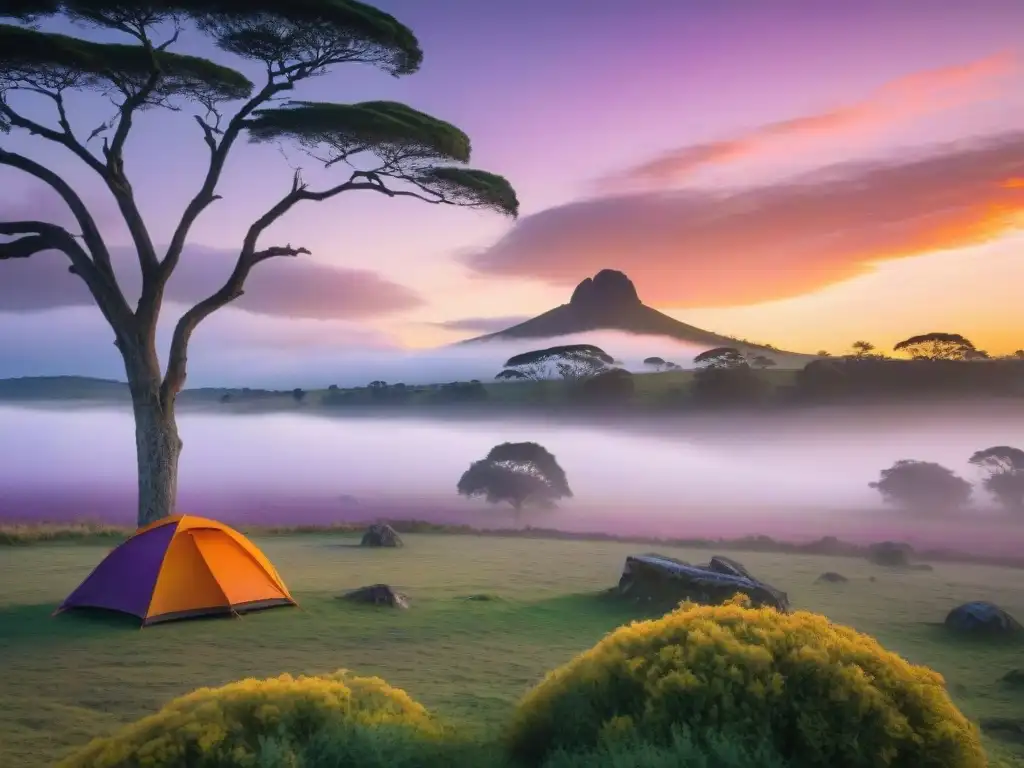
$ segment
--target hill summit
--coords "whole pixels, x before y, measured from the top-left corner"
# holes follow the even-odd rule
[[[498,332],[465,340],[462,344],[490,341],[536,338],[549,338],[602,330],[613,330],[639,335],[664,336],[681,342],[704,346],[731,346],[746,350],[764,351],[766,347],[740,342],[733,338],[708,331],[681,322],[642,303],[634,284],[622,271],[605,269],[579,283],[573,292],[569,302],[519,324]]]

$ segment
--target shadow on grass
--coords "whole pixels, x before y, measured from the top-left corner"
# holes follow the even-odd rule
[[[923,636],[934,643],[953,648],[961,648],[965,651],[976,651],[982,649],[1002,649],[1024,647],[1024,632],[1019,632],[1015,634],[1004,634],[989,632],[971,632],[959,631],[951,629],[941,622],[922,622],[921,626]]]

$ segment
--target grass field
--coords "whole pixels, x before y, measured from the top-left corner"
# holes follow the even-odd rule
[[[617,581],[625,555],[638,551],[637,545],[612,542],[566,541],[426,534],[405,536],[404,550],[363,550],[348,536],[307,534],[254,539],[275,564],[301,605],[230,619],[187,621],[138,630],[137,623],[71,614],[51,619],[50,613],[108,551],[110,544],[58,543],[0,549],[0,758],[0,766],[47,766],[74,746],[155,710],[171,698],[203,685],[217,685],[248,676],[325,672],[344,667],[360,674],[380,675],[440,714],[481,729],[494,729],[521,695],[548,670],[596,642],[603,634],[634,617],[622,607],[592,596]],[[971,718],[1020,715],[1024,710],[1024,692],[1004,688],[996,681],[1010,668],[1024,666],[1024,647],[951,640],[936,626],[954,605],[973,599],[990,599],[1019,617],[1024,616],[1024,584],[1019,571],[979,565],[937,564],[934,571],[890,572],[855,558],[732,552],[757,575],[787,591],[795,607],[820,612],[875,636],[888,648],[945,674],[954,699]],[[385,581],[408,593],[413,603],[409,612],[353,606],[333,599],[346,589]],[[991,751],[1008,765],[1024,766],[1024,748],[987,741]],[[848,576],[848,584],[814,584],[815,577],[830,569]],[[708,551],[659,549],[692,562],[707,560]],[[484,593],[494,600],[466,600]]]

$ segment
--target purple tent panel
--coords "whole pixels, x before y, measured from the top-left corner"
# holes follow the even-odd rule
[[[166,551],[178,527],[176,522],[160,526],[133,537],[112,551],[62,604],[59,611],[80,607],[102,608],[127,613],[145,619]]]

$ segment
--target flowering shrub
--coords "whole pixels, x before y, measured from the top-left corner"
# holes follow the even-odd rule
[[[642,741],[654,746],[670,745],[675,731],[687,727],[697,740],[727,736],[742,744],[773,747],[783,759],[800,766],[978,768],[988,765],[975,727],[953,706],[938,672],[912,664],[882,648],[875,639],[806,611],[783,615],[769,608],[753,609],[739,596],[723,606],[684,605],[660,619],[633,623],[608,634],[599,644],[550,674],[519,703],[509,730],[509,747],[514,754],[536,765],[559,750],[576,754],[620,741]]]
[[[233,768],[237,766],[273,766],[277,768],[305,768],[303,753],[310,749],[342,753],[339,745],[327,746],[325,737],[336,738],[346,735],[376,751],[381,762],[354,758],[351,765],[390,765],[382,735],[402,742],[402,752],[413,742],[440,744],[442,729],[425,708],[400,689],[392,688],[379,678],[350,677],[344,670],[325,677],[285,676],[263,680],[249,679],[214,688],[202,688],[172,701],[155,714],[127,726],[113,736],[95,739],[61,764],[62,768]],[[368,731],[380,732],[359,740],[360,735]]]

